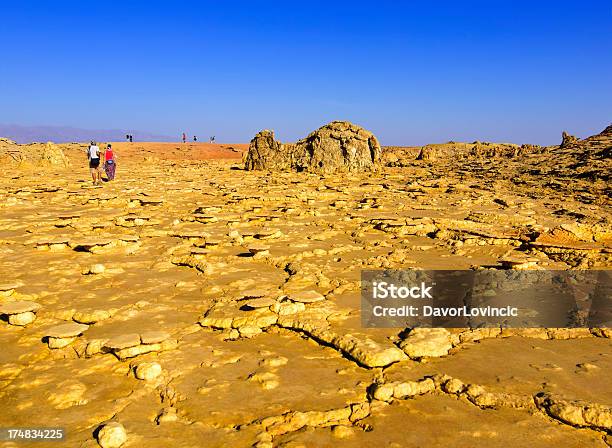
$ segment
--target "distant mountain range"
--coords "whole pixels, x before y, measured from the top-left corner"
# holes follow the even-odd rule
[[[132,130],[128,130],[112,129],[108,130],[98,129],[94,130],[63,126],[24,126],[9,124],[0,124],[0,137],[8,138],[19,143],[42,142],[52,141],[56,143],[79,142],[84,142],[92,140],[101,141],[124,141],[127,133],[133,135],[134,141],[154,141],[159,142],[178,141],[180,136],[173,137]]]

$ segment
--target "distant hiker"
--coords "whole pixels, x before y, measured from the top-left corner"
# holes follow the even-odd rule
[[[88,149],[87,153],[89,164],[90,171],[92,176],[93,184],[96,185],[100,184],[101,180],[100,165],[100,151],[95,141],[91,141]]]
[[[110,182],[115,179],[116,161],[115,156],[113,152],[111,144],[108,144],[105,153],[105,160],[104,169],[107,177]]]
[[[129,142],[132,143],[133,141],[133,135],[130,134],[129,137]]]
[[[182,139],[183,143],[186,143],[186,135],[183,131],[182,135]]]
[[[193,141],[196,142],[197,142],[197,136],[194,135],[193,137]]]
[[[130,141],[130,135],[128,134],[126,134],[126,141]]]

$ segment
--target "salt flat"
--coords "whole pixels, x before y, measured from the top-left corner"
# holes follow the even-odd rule
[[[558,161],[579,156],[561,150],[554,159],[545,151],[526,156],[468,156],[460,160],[445,159],[443,151],[419,161],[398,149],[388,152],[381,167],[372,172],[325,174],[243,170],[242,147],[134,143],[115,145],[118,158],[117,180],[93,188],[78,145],[63,148],[71,166],[21,164],[0,177],[0,305],[25,315],[21,323],[6,310],[0,322],[0,427],[55,426],[66,428],[65,446],[97,447],[96,430],[107,421],[120,422],[127,434],[126,446],[168,447],[220,446],[430,446],[443,443],[454,446],[606,447],[612,426],[610,329],[415,329],[362,329],[359,315],[361,270],[388,268],[459,269],[488,266],[539,269],[609,269],[612,235],[606,181],[594,176],[570,177]]]

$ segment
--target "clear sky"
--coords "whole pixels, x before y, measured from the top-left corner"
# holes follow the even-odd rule
[[[247,142],[259,129],[270,128],[284,141],[295,140],[333,119],[347,119],[372,130],[384,144],[422,144],[430,142],[483,140],[558,144],[562,129],[582,137],[599,132],[612,121],[612,1],[381,1],[192,1],[3,1],[0,10],[0,122],[27,125],[61,125],[95,129],[128,128],[176,136],[182,131],[203,136],[216,135],[218,142]]]

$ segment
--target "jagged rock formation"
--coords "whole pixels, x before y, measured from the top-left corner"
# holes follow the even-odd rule
[[[482,142],[476,141],[471,143],[457,142],[450,141],[450,142],[438,144],[430,144],[420,147],[385,147],[384,160],[384,165],[399,167],[411,165],[416,160],[428,162],[441,161],[449,162],[499,158],[503,158],[510,159],[536,153],[541,153],[546,149],[538,145]]]
[[[450,164],[468,170],[485,170],[492,175],[497,169],[494,160],[500,158],[515,162],[517,171],[516,181],[543,185],[558,190],[579,190],[590,191],[598,200],[610,194],[610,188],[606,185],[612,177],[612,124],[599,133],[581,141],[563,131],[563,142],[557,146],[541,147],[537,145],[496,143],[464,143],[450,142],[442,144],[432,144],[421,147],[386,147],[384,157],[384,165],[392,167],[405,167],[419,164],[414,161],[434,162],[445,165]],[[591,182],[577,186],[577,179]],[[574,181],[568,183],[567,178]]]
[[[294,149],[294,145],[285,145],[274,139],[274,132],[270,130],[264,130],[257,133],[250,143],[249,149],[246,155],[245,164],[245,169],[251,170],[256,169],[264,169],[273,167],[279,169],[288,169],[292,166],[291,156],[292,158],[291,150]]]
[[[560,146],[550,148],[550,156],[545,159],[537,158],[528,161],[534,174],[547,174],[562,178],[583,179],[594,181],[600,180],[607,182],[611,179],[612,167],[612,124],[599,133],[582,140],[574,139],[564,133],[564,140]]]
[[[322,172],[327,173],[339,171],[359,171],[371,169],[380,161],[382,151],[379,142],[372,133],[358,126],[346,121],[334,121],[313,132],[303,139],[293,144],[284,144],[275,140],[273,131],[267,130],[261,131],[252,139],[245,160],[245,170],[261,169],[303,171]]]
[[[562,142],[560,146],[560,148],[564,148],[572,145],[578,142],[579,140],[578,138],[574,136],[569,134],[565,131],[563,131],[562,134]]]
[[[487,158],[500,157],[510,158],[519,156],[540,150],[539,145],[521,145],[505,143],[499,143],[481,142],[477,141],[473,143],[462,143],[450,142],[442,144],[431,144],[423,146],[420,151],[417,160],[422,160],[433,161],[441,158],[448,160],[477,157],[483,157]]]
[[[69,161],[64,152],[62,147],[51,142],[43,143],[19,144],[9,139],[4,138],[0,138],[0,159],[1,163],[42,165],[69,166]]]
[[[566,139],[564,135],[564,140],[558,149],[573,149],[577,157],[582,159],[589,158],[597,158],[601,159],[610,158],[612,155],[612,125],[608,125],[601,133],[589,137],[583,140],[580,140],[574,137],[570,136]]]
[[[41,158],[41,162],[53,165],[59,165],[68,166],[69,164],[68,160],[65,155],[62,149],[58,146],[48,141],[42,151]]]
[[[17,143],[7,138],[0,138],[0,160],[4,163],[13,161],[18,163],[21,159],[21,155],[19,152]]]

